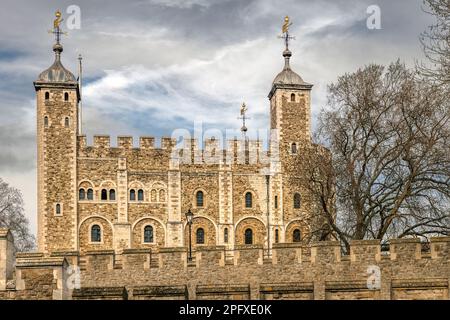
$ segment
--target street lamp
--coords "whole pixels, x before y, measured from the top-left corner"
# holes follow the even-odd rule
[[[189,227],[189,254],[188,261],[192,261],[192,248],[191,233],[192,229],[191,228],[193,220],[193,214],[189,208],[188,213],[187,211],[185,215],[186,217],[187,223]]]

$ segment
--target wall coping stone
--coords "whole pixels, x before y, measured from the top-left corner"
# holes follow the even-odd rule
[[[114,255],[115,253],[115,251],[113,250],[91,250],[86,252],[86,255]]]
[[[287,248],[300,248],[305,247],[305,244],[300,243],[302,242],[299,242],[295,243],[276,243],[272,244],[272,249]]]
[[[214,293],[229,292],[227,293],[236,292],[250,292],[250,286],[247,284],[230,284],[226,285],[197,285],[196,289],[196,293],[199,294]]]
[[[251,245],[235,245],[234,250],[235,251],[237,250],[241,251],[246,250],[263,249],[263,245],[261,244],[255,244]]]
[[[392,244],[412,243],[416,243],[419,244],[421,242],[420,239],[416,238],[405,238],[403,239],[393,239],[389,240],[389,243]]]
[[[131,287],[130,289],[132,290],[133,296],[143,296],[147,295],[156,296],[171,296],[186,295],[187,291],[187,289],[186,285],[179,285],[175,286],[139,286]]]
[[[201,247],[197,247],[196,250],[201,252],[202,251],[225,251],[226,247],[224,246],[199,246]]]
[[[151,254],[152,252],[153,251],[149,248],[143,248],[139,249],[135,248],[137,249],[123,249],[122,253],[125,254]]]
[[[17,259],[21,258],[25,259],[38,258],[44,257],[44,253],[38,252],[19,252],[15,254]]]
[[[159,251],[160,253],[164,253],[181,252],[187,252],[187,248],[185,247],[166,247],[164,248],[160,248]]]
[[[260,285],[260,292],[264,293],[268,292],[277,291],[308,291],[313,291],[314,289],[314,283],[312,282],[296,282],[292,283],[264,283]]]
[[[79,256],[79,251],[71,251],[67,250],[69,251],[56,251],[51,253],[50,256],[53,257],[70,256]]]
[[[18,258],[16,261],[16,267],[19,268],[32,268],[53,267],[61,267],[67,265],[68,265],[67,260],[63,257],[44,257],[42,258],[32,258],[28,259],[24,258]]]
[[[439,287],[448,288],[449,284],[449,282],[447,278],[430,278],[426,279],[392,279],[392,280],[391,284],[392,288],[410,288],[431,287]]]
[[[377,239],[373,239],[369,240],[351,240],[350,242],[350,246],[354,245],[355,246],[372,245],[381,245],[381,240]]]

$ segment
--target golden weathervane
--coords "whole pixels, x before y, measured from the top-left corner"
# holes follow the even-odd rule
[[[60,24],[64,19],[61,18],[61,13],[58,9],[55,13],[56,19],[54,21],[54,29],[55,29],[59,28]]]
[[[285,41],[286,49],[287,50],[288,50],[289,44],[289,40],[292,40],[296,38],[292,36],[289,33],[289,28],[292,24],[292,22],[290,22],[290,20],[289,16],[287,16],[284,18],[284,22],[282,26],[282,35],[278,36],[280,38],[284,40]]]
[[[55,18],[53,24],[53,30],[49,30],[48,32],[54,34],[56,39],[56,43],[59,44],[60,42],[60,38],[61,34],[67,35],[67,33],[62,31],[60,27],[62,21],[64,21],[64,19],[62,19],[62,15],[60,11],[58,9],[55,13],[56,20]]]
[[[289,22],[291,21],[290,20],[289,16],[286,16],[284,19],[284,23],[282,27],[282,33],[285,34],[283,33],[288,33],[289,29],[289,27],[293,24]]]

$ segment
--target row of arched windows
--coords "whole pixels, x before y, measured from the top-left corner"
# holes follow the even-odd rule
[[[111,189],[107,190],[108,189],[102,189],[101,191],[100,198],[101,200],[106,201],[106,200],[115,201],[116,199],[116,194],[115,189]],[[83,188],[79,188],[79,200],[94,200],[94,192],[92,188],[88,188],[87,190]]]
[[[44,116],[44,127],[47,128],[49,127],[49,120],[48,116]],[[65,127],[69,127],[70,125],[70,119],[69,117],[65,117],[64,120],[64,125]]]
[[[166,200],[166,193],[164,189],[157,190],[153,188],[150,192],[150,201],[153,202],[165,202]],[[143,201],[145,200],[144,195],[144,190],[142,189],[137,189],[139,190],[134,189],[130,189],[129,194],[129,200],[132,201]]]
[[[107,200],[112,201],[116,201],[116,194],[115,189],[101,189],[100,199],[105,201]],[[92,188],[84,189],[86,188],[79,188],[79,200],[94,200],[94,192]],[[144,191],[141,189],[136,190],[131,188],[129,195],[129,201],[144,201]],[[165,191],[160,189],[158,193],[156,190],[151,190],[151,202],[157,202],[159,198],[159,202],[165,202]],[[196,194],[196,207],[204,207],[204,192],[199,190]],[[253,195],[250,191],[245,194],[245,208],[253,208]],[[301,197],[299,193],[294,193],[293,205],[295,209],[299,209],[301,206]],[[274,201],[275,208],[278,208],[278,198],[279,197],[275,196]]]
[[[198,191],[197,190],[195,200],[196,198],[196,206],[199,207],[204,207],[204,192],[202,191]],[[252,208],[253,206],[253,196],[251,192],[247,192],[245,195],[245,207],[248,208]]]
[[[79,200],[93,200],[94,198],[94,194],[93,189],[90,188],[86,190],[84,188],[80,188],[79,191]]]
[[[69,93],[65,92],[64,95],[64,101],[69,101]],[[49,100],[50,98],[50,94],[47,90],[47,92],[45,92],[45,100]]]
[[[91,227],[91,242],[96,243],[102,242],[102,234],[101,227],[96,224]],[[143,236],[143,242],[146,243],[153,243],[154,241],[154,234],[152,225],[148,225],[144,227]]]
[[[250,245],[254,243],[253,231],[251,228],[247,228],[244,232],[244,242],[246,245]],[[196,243],[199,244],[204,244],[205,242],[205,232],[203,228],[198,228],[196,231]],[[301,233],[299,229],[295,229],[292,234],[292,242],[301,242]],[[229,234],[228,233],[228,228],[224,228],[224,243],[228,243]],[[277,228],[275,231],[275,243],[279,243],[279,231]]]
[[[144,201],[144,191],[142,189],[138,189],[137,192],[135,189],[131,189],[130,192],[129,200],[132,201]],[[137,198],[136,196],[137,193]]]
[[[153,226],[148,225],[144,227],[143,238],[143,243],[154,243],[154,235]],[[102,238],[101,227],[96,224],[91,227],[91,242],[101,242]],[[247,246],[253,244],[254,240],[253,235],[253,231],[251,228],[247,228],[244,233],[244,242]],[[196,231],[196,244],[205,244],[205,232],[203,228],[198,228]],[[292,242],[301,242],[301,232],[299,229],[295,229],[292,234]],[[224,228],[224,243],[228,243],[229,237],[228,228]],[[275,231],[275,242],[278,243],[279,241],[279,232],[277,228]]]
[[[203,207],[204,205],[204,192],[202,191],[198,191],[197,190],[195,200],[196,198],[196,206],[199,207]],[[253,206],[253,195],[251,192],[247,192],[246,194],[245,192],[245,208],[252,208]],[[299,209],[301,206],[301,197],[299,193],[295,193],[294,195],[293,204],[294,209]],[[275,208],[278,208],[278,196],[274,196],[274,204]]]

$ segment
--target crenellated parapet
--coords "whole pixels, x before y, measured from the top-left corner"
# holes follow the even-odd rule
[[[138,146],[134,147],[134,141],[132,136],[118,136],[116,142],[116,147],[111,142],[111,137],[108,135],[94,135],[92,145],[88,144],[86,135],[81,135],[77,137],[78,154],[83,157],[117,157],[126,153],[132,151],[134,155],[149,156],[149,151],[162,152],[166,152],[168,157],[182,165],[196,165],[200,164],[209,165],[221,165],[225,164],[234,165],[247,165],[270,166],[270,152],[264,149],[262,140],[247,140],[247,141],[235,139],[224,141],[213,138],[207,138],[201,142],[197,139],[185,139],[178,143],[175,138],[165,137],[160,138],[160,146],[156,148],[157,140],[155,137],[146,136],[138,138]]]
[[[145,150],[152,149],[172,149],[176,144],[176,140],[172,138],[168,137],[160,137],[160,148],[156,147],[156,137],[144,136],[138,138],[139,145],[136,147],[134,147],[134,138],[131,136],[117,136],[116,141],[117,147],[112,147],[111,141],[111,137],[108,135],[93,135],[93,144],[91,145],[88,144],[86,135],[79,135],[77,138],[78,144],[78,148],[81,150],[88,148],[105,149],[141,149]]]
[[[351,241],[349,255],[343,255],[338,242],[330,241],[311,243],[279,243],[273,245],[271,257],[267,257],[263,247],[258,245],[242,245],[228,251],[225,246],[209,246],[199,247],[193,253],[192,262],[188,261],[189,251],[184,247],[162,248],[158,250],[144,249],[125,249],[119,253],[109,250],[89,251],[82,255],[76,252],[60,252],[47,256],[41,253],[18,253],[14,261],[8,261],[9,265],[15,264],[15,276],[8,288],[0,289],[0,297],[16,298],[36,295],[44,299],[60,299],[72,297],[67,283],[72,271],[79,267],[80,289],[73,292],[73,299],[92,298],[120,298],[124,288],[128,288],[128,298],[141,299],[172,297],[196,299],[207,298],[236,298],[243,297],[259,299],[270,299],[276,296],[297,299],[391,299],[418,298],[449,299],[449,257],[450,237],[431,238],[430,253],[424,252],[420,243],[414,239],[395,239],[390,241],[390,251],[382,251],[378,240]],[[379,269],[380,283],[372,288],[371,271]],[[5,237],[0,238],[1,257],[5,257]]]

